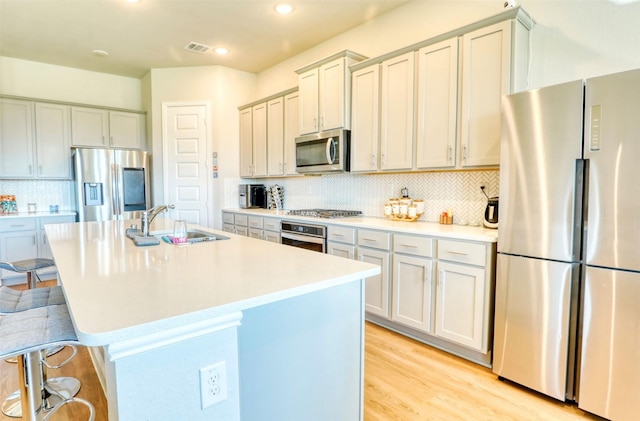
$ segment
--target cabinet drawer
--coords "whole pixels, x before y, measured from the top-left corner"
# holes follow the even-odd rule
[[[226,224],[233,224],[235,223],[234,219],[234,215],[233,213],[223,212],[222,215],[222,222]]]
[[[0,232],[24,231],[25,230],[35,230],[36,226],[37,218],[8,218],[0,221]]]
[[[263,240],[263,231],[262,229],[254,228],[249,228],[249,237]]]
[[[433,239],[428,237],[410,236],[411,235],[394,234],[393,239],[393,252],[428,257],[433,257]]]
[[[248,224],[249,228],[256,229],[262,229],[263,227],[263,219],[262,217],[254,216],[249,216],[248,219]]]
[[[244,226],[244,227],[248,226],[248,216],[246,215],[235,214],[234,221],[235,225],[238,226]]]
[[[480,266],[484,267],[486,263],[486,245],[482,244],[456,241],[446,240],[438,240],[438,259]]]
[[[355,244],[356,235],[356,231],[354,228],[338,226],[328,226],[328,230],[327,239],[330,241],[335,241],[348,244]]]
[[[366,230],[358,230],[358,246],[362,246],[367,247],[385,250],[390,250],[390,240],[391,234],[387,232],[374,231]]]
[[[281,221],[280,219],[268,218],[264,218],[263,225],[263,227],[265,230],[277,232],[279,233],[281,229]]]

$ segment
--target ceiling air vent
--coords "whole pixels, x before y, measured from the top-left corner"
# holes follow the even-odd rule
[[[205,53],[211,50],[213,48],[207,45],[195,42],[190,42],[187,46],[183,47],[187,50],[190,51],[197,53]]]

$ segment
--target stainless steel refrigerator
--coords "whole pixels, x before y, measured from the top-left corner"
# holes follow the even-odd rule
[[[80,221],[100,221],[107,220],[139,218],[141,212],[148,208],[150,203],[149,164],[148,152],[132,150],[102,149],[85,149],[79,148],[74,150],[74,161],[76,192],[76,205]]]
[[[637,243],[640,238],[640,69],[509,95],[503,100],[503,123],[500,184],[500,217],[497,268],[493,371],[503,377],[560,400],[576,400],[582,409],[613,420],[635,419],[640,409],[640,254]]]

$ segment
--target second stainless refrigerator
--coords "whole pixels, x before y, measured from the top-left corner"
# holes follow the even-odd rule
[[[636,245],[640,229],[640,71],[637,70],[553,86],[507,96],[503,102],[503,132],[500,183],[500,216],[497,269],[493,370],[499,375],[560,400],[576,400],[582,409],[613,420],[633,419],[640,408],[640,309],[640,263]]]
[[[116,219],[126,219],[139,218],[141,212],[148,208],[150,203],[149,196],[150,192],[149,177],[149,157],[146,151],[109,149],[87,149],[74,150],[74,161],[77,209],[80,221],[98,221]]]

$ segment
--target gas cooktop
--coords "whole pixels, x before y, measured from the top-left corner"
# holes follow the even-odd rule
[[[303,209],[301,210],[291,210],[287,213],[290,215],[303,216],[309,217],[330,218],[338,218],[356,216],[362,216],[362,211],[344,210],[316,209]]]

